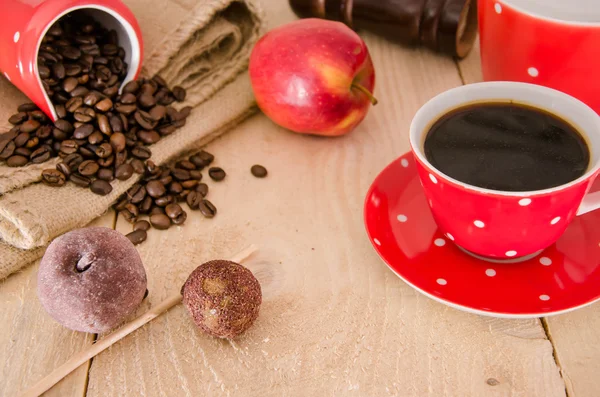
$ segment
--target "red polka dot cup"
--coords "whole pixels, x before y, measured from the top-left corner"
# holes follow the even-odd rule
[[[136,78],[141,68],[142,51],[143,47],[141,31],[133,13],[119,0],[1,0],[0,5],[0,13],[1,17],[0,30],[0,70],[4,76],[22,91],[26,95],[47,115],[55,122],[57,117],[53,106],[41,83],[38,72],[37,56],[44,36],[53,23],[66,14],[78,10],[84,10],[109,29],[114,29],[117,33],[120,45],[125,49],[126,55],[125,60],[130,67],[124,83]]]
[[[600,192],[588,193],[600,169],[600,116],[586,104],[560,91],[537,85],[515,82],[487,82],[467,85],[446,91],[427,102],[415,115],[410,128],[410,145],[415,158],[420,179],[434,218],[439,227],[446,236],[461,248],[482,258],[494,261],[518,261],[528,259],[558,240],[574,217],[600,207]],[[456,108],[477,102],[506,102],[511,101],[544,109],[568,121],[583,134],[590,152],[590,164],[584,175],[566,184],[549,189],[519,192],[490,190],[474,186],[449,177],[431,165],[424,153],[424,142],[429,129],[437,119]]]
[[[600,68],[600,58],[598,54],[600,43],[600,8],[598,0],[478,0],[482,73],[485,81],[517,81],[539,84],[565,92],[581,100],[600,113],[600,80],[598,76]]]

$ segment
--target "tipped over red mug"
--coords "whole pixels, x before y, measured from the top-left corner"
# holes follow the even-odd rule
[[[479,0],[478,5],[481,58],[483,77],[485,81],[516,81],[542,85],[565,92],[581,100],[600,114],[600,55],[600,2],[596,0]]]
[[[574,217],[596,209],[600,207],[600,192],[588,193],[600,169],[600,116],[583,102],[562,92],[538,85],[515,82],[487,82],[462,86],[445,92],[428,101],[415,115],[410,128],[410,145],[415,157],[419,176],[435,220],[442,232],[460,248],[482,259],[496,261],[516,262],[530,258],[557,241]],[[583,175],[567,183],[549,189],[526,191],[506,191],[485,189],[455,179],[436,169],[426,157],[424,147],[425,139],[432,125],[443,116],[467,104],[486,103],[516,103],[547,111],[570,123],[582,136],[589,150],[589,164]]]
[[[0,70],[6,78],[16,86],[47,115],[55,122],[57,118],[53,104],[43,88],[38,71],[37,59],[42,40],[49,28],[61,17],[77,10],[82,10],[91,15],[108,29],[115,30],[126,53],[125,60],[129,66],[129,71],[123,83],[124,84],[136,78],[140,71],[143,47],[141,31],[133,13],[119,0],[1,0],[0,5],[0,14],[2,18],[0,25]]]

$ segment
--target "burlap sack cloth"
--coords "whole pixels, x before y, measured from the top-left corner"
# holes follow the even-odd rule
[[[250,83],[246,71],[248,59],[253,45],[263,32],[262,14],[253,0],[124,0],[137,17],[143,34],[145,49],[142,75],[149,76],[159,73],[171,86],[180,85],[188,90],[186,102],[180,106],[195,106],[184,127],[152,146],[152,160],[158,164],[168,161],[175,157],[198,148],[239,122],[255,110]],[[0,166],[0,239],[0,280],[41,256],[46,245],[57,236],[77,227],[82,227],[106,211],[117,198],[136,182],[136,177],[126,181],[112,181],[113,193],[103,197],[69,183],[62,188],[51,188],[39,182],[41,169],[53,167],[58,160],[54,159],[42,164],[17,169]],[[5,80],[0,77],[0,132],[8,129],[7,119],[26,98]]]

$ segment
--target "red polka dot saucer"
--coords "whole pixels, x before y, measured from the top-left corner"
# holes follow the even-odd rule
[[[535,257],[519,263],[492,263],[468,255],[438,230],[420,183],[412,153],[407,153],[393,162],[378,175],[367,193],[364,209],[364,218],[367,234],[376,251],[386,264],[405,282],[423,294],[449,306],[476,314],[508,318],[536,318],[568,312],[590,304],[600,299],[600,211],[591,212],[575,218],[557,242]]]

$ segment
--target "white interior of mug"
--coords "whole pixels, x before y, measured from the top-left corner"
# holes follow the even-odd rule
[[[98,5],[87,5],[68,8],[58,15],[46,26],[37,43],[36,54],[39,53],[42,39],[53,24],[65,15],[78,10],[84,11],[109,30],[115,30],[119,41],[119,45],[125,50],[125,61],[128,65],[128,72],[122,84],[122,86],[133,79],[139,67],[141,60],[141,52],[140,43],[133,27],[125,18],[111,9]],[[41,90],[50,108],[54,121],[58,118],[55,111],[54,106],[43,87],[39,74],[37,62],[34,62],[34,72],[39,84]]]
[[[600,169],[600,116],[587,105],[572,96],[550,88],[526,83],[514,82],[485,82],[465,85],[444,92],[433,98],[420,108],[414,117],[410,127],[410,144],[416,157],[431,169],[436,170],[438,175],[468,190],[517,197],[530,197],[536,194],[542,194],[564,189],[590,177]],[[568,183],[553,188],[541,190],[520,192],[491,190],[470,185],[450,177],[434,167],[427,159],[424,153],[424,142],[427,134],[434,122],[450,111],[459,107],[480,102],[512,102],[510,101],[543,109],[560,117],[571,124],[583,135],[590,151],[590,164],[586,173],[580,177]]]
[[[596,24],[600,25],[600,2],[597,0],[500,0],[499,2],[537,17],[546,18],[567,22],[589,24]]]

